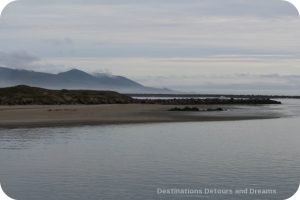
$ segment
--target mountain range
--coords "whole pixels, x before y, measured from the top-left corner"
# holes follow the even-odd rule
[[[168,89],[154,88],[145,86],[139,83],[122,76],[117,76],[105,74],[96,74],[94,75],[77,69],[73,69],[68,71],[56,74],[46,73],[27,70],[13,69],[4,67],[0,67],[0,87],[8,87],[18,85],[27,85],[37,87],[41,87],[51,89],[78,89],[101,90],[110,90],[119,92],[124,93],[140,93],[144,94],[151,93],[161,94],[170,93],[175,93]]]

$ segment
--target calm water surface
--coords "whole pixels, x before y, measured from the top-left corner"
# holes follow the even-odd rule
[[[293,195],[298,187],[300,179],[300,134],[299,101],[289,101],[282,105],[273,107],[290,116],[285,118],[265,120],[218,122],[129,125],[85,127],[0,130],[0,180],[6,193],[18,200],[130,200],[165,199],[271,199],[283,200]],[[218,189],[227,190],[248,189],[248,194],[239,195],[235,194],[206,194],[201,195],[181,194],[157,194],[158,190],[171,188],[193,190]],[[261,195],[249,195],[250,188],[257,189],[270,189],[277,194]]]

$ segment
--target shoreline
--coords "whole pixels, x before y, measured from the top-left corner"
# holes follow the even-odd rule
[[[96,125],[131,124],[154,123],[185,122],[227,121],[263,119],[281,118],[280,114],[272,112],[262,105],[249,106],[241,108],[237,105],[194,105],[201,109],[220,107],[228,109],[230,111],[214,112],[177,112],[167,111],[175,105],[164,105],[132,104],[104,104],[102,105],[61,105],[55,106],[51,105],[47,106],[43,105],[29,106],[0,106],[0,128],[27,128],[50,127],[64,127]],[[258,110],[251,110],[256,108],[261,108]]]

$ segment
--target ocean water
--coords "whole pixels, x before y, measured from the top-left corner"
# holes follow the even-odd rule
[[[93,126],[65,128],[5,129],[0,130],[0,181],[5,192],[14,199],[22,200],[114,200],[211,199],[215,200],[222,199],[268,199],[281,200],[286,199],[294,194],[300,183],[300,112],[299,101],[294,100],[285,101],[284,105],[273,106],[275,109],[285,113],[285,117],[277,119],[217,122],[177,123],[167,123],[128,125]]]

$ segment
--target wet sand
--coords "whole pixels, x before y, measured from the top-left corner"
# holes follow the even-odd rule
[[[49,106],[0,106],[0,128],[14,128],[37,127],[73,126],[110,124],[145,123],[174,122],[216,121],[241,120],[276,118],[280,117],[280,116],[271,112],[260,112],[254,113],[247,115],[247,108],[242,112],[235,112],[236,106],[228,106],[216,105],[212,106],[202,105],[196,105],[199,109],[222,107],[223,108],[229,109],[229,111],[219,112],[172,112],[167,110],[175,106],[169,105],[159,105],[137,104],[109,104],[107,105],[71,105]]]

